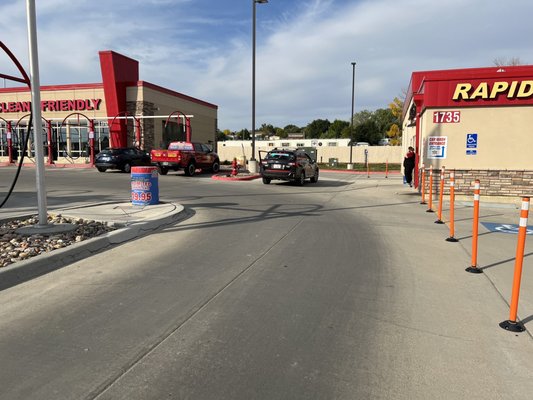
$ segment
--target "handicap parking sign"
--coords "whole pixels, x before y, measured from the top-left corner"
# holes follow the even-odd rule
[[[466,135],[466,147],[469,149],[477,148],[478,140],[478,134],[476,133],[470,133]]]

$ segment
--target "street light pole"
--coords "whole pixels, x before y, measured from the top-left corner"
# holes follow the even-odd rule
[[[262,3],[268,3],[268,0],[252,0],[253,7],[252,30],[253,43],[252,44],[252,133],[252,153],[250,163],[250,172],[257,172],[257,166],[255,156],[255,86],[256,64],[256,3],[264,4]]]
[[[38,206],[38,216],[39,218],[38,227],[48,227],[47,214],[47,205],[45,181],[44,156],[43,139],[42,140],[43,131],[41,113],[40,82],[39,75],[37,41],[35,0],[26,0],[29,47],[31,93],[33,120],[33,133],[35,150],[36,172],[36,183]]]
[[[351,63],[353,71],[352,78],[352,101],[351,106],[350,133],[351,137],[350,144],[350,159],[349,163],[352,164],[352,158],[353,136],[353,130],[354,108],[354,104],[355,82],[355,71],[356,62]],[[353,169],[353,164],[352,167]]]

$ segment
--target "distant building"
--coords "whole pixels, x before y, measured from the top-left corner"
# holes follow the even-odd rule
[[[165,146],[170,140],[184,139],[183,122],[178,126],[178,115],[194,115],[190,120],[193,138],[198,141],[215,143],[216,139],[218,106],[151,83],[139,80],[139,68],[138,61],[112,51],[99,52],[102,79],[100,83],[41,86],[41,109],[47,132],[43,140],[47,142],[45,153],[52,149],[55,158],[65,158],[72,162],[86,162],[85,158],[90,138],[94,137],[96,151],[108,146],[117,147],[137,145],[148,150],[155,147]],[[27,87],[0,88],[0,159],[6,161],[8,140],[12,142],[16,153],[15,158],[19,155],[31,108],[31,94]]]

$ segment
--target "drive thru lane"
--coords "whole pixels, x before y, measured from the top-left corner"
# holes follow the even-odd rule
[[[506,314],[506,306],[487,280],[474,280],[454,270],[463,257],[460,246],[441,259],[442,238],[435,234],[440,227],[427,223],[415,196],[398,194],[398,182],[348,176],[336,177],[300,188],[284,183],[266,186],[259,182],[217,182],[205,179],[165,180],[163,195],[195,211],[193,217],[163,231],[110,250],[25,284],[0,292],[0,353],[5,367],[0,378],[0,399],[62,399],[85,398],[114,399],[261,399],[388,398],[392,399],[465,398],[491,399],[531,392],[532,340],[526,335],[516,337],[493,326],[493,317]],[[471,379],[481,364],[484,372]],[[465,299],[476,307],[464,308]]]

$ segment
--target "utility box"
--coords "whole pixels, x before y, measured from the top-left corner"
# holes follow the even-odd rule
[[[332,167],[337,167],[338,165],[338,158],[329,158],[329,166]]]

